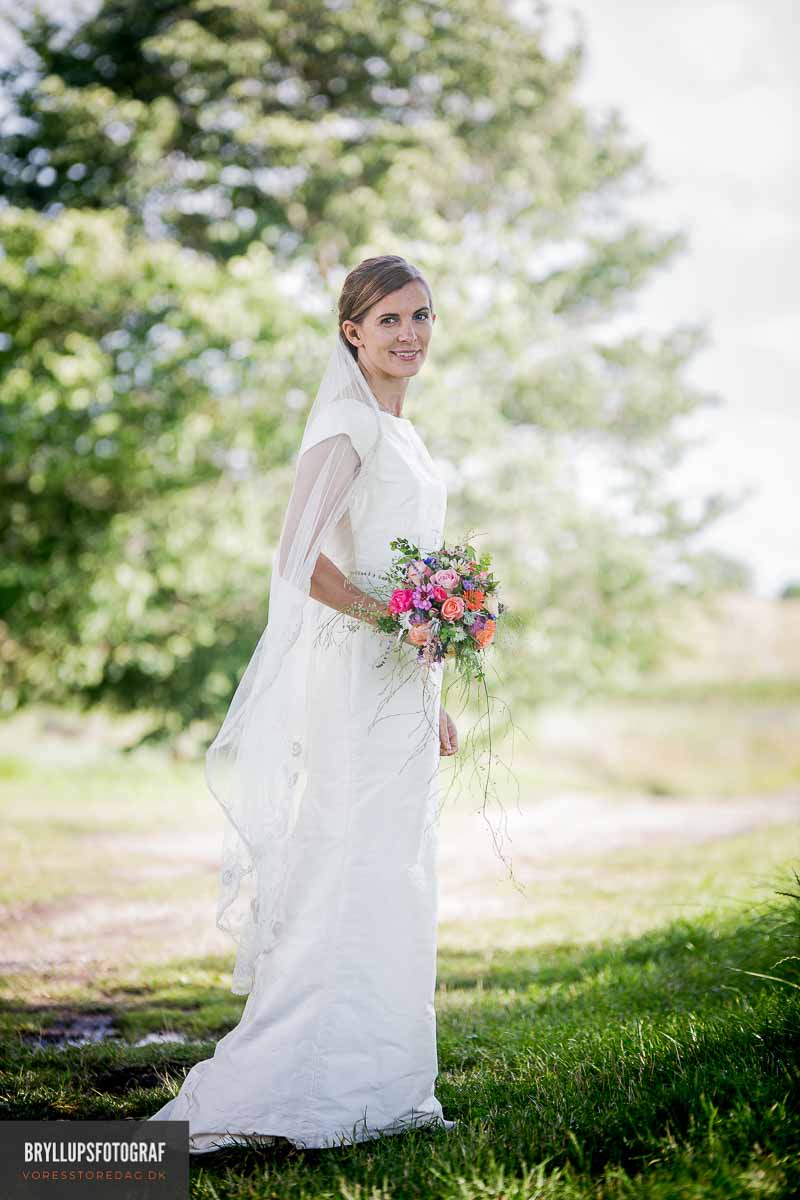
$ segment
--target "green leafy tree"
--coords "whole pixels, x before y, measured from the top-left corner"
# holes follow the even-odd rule
[[[258,618],[268,575],[264,533],[247,524],[251,539],[234,538],[230,512],[240,509],[244,496],[235,489],[237,475],[262,478],[285,465],[296,441],[300,418],[281,389],[282,356],[297,331],[282,319],[269,253],[263,246],[230,270],[167,241],[130,240],[125,210],[97,213],[66,210],[48,220],[20,209],[0,211],[0,322],[13,330],[0,372],[0,453],[4,518],[0,531],[0,598],[4,620],[5,703],[37,697],[107,699],[124,708],[138,701],[199,716],[228,692],[235,666],[220,680],[227,642],[240,661]],[[241,586],[235,620],[228,625],[222,584]],[[269,513],[269,497],[261,498],[260,511]]]
[[[175,729],[197,716],[218,717],[264,619],[269,563],[299,434],[335,323],[335,297],[344,269],[369,254],[399,251],[421,266],[432,284],[439,323],[425,378],[411,384],[407,405],[449,475],[449,528],[485,536],[519,623],[505,656],[514,694],[533,700],[565,687],[590,688],[655,661],[664,636],[659,619],[676,597],[704,586],[691,538],[729,503],[714,493],[692,517],[669,495],[669,470],[685,450],[679,420],[715,398],[689,387],[683,373],[704,334],[691,326],[662,335],[608,332],[637,289],[680,248],[680,236],[653,232],[627,218],[623,197],[646,179],[644,159],[616,116],[597,120],[573,98],[582,46],[555,57],[543,53],[540,21],[515,18],[500,0],[423,1],[402,7],[375,0],[338,4],[110,0],[69,30],[40,15],[21,29],[23,46],[2,74],[9,107],[3,121],[0,169],[6,199],[0,305],[8,335],[0,344],[4,512],[2,585],[7,708],[39,695],[154,709]],[[587,503],[581,495],[579,467],[590,460],[615,486],[614,505]]]
[[[313,256],[323,270],[377,237],[452,236],[453,228],[492,207],[494,222],[526,221],[552,236],[560,215],[640,161],[640,152],[627,145],[616,120],[597,131],[570,97],[581,55],[577,48],[560,62],[543,55],[538,30],[528,30],[509,15],[501,0],[461,0],[453,6],[428,1],[403,7],[376,0],[329,5],[290,0],[275,4],[205,0],[106,0],[97,14],[69,34],[41,14],[25,33],[26,52],[5,71],[6,89],[15,96],[19,116],[5,135],[1,166],[8,200],[45,211],[54,204],[97,207],[124,205],[144,227],[223,257],[238,253],[257,237],[288,261]],[[607,293],[611,280],[600,261],[574,282],[581,301]],[[633,251],[626,256],[632,274],[639,274],[660,241],[639,237],[644,261]]]

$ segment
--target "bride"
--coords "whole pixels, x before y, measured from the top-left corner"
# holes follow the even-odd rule
[[[304,1149],[350,1144],[424,1125],[451,1129],[434,1090],[438,1070],[435,1011],[439,756],[457,753],[455,724],[441,706],[442,663],[419,664],[415,647],[403,643],[387,655],[387,637],[376,629],[380,575],[391,566],[390,541],[404,535],[426,554],[442,545],[448,492],[412,419],[403,412],[407,384],[425,363],[436,318],[430,289],[417,268],[395,255],[365,259],[347,275],[339,300],[338,333],[303,435],[270,582],[268,622],[206,759],[206,777],[226,816],[217,921],[237,942],[232,992],[248,996],[239,1024],[217,1043],[213,1056],[192,1066],[178,1094],[148,1119],[189,1121],[190,1150],[203,1153],[225,1145],[286,1140]]]

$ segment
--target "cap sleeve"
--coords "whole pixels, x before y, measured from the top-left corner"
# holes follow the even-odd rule
[[[364,459],[378,432],[376,426],[377,416],[369,411],[365,403],[346,396],[330,404],[311,421],[304,433],[299,452],[301,456],[306,450],[325,439],[341,434],[347,434],[360,460]]]

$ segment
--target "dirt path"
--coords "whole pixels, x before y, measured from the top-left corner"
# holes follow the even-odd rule
[[[581,793],[562,793],[519,812],[511,808],[507,816],[508,841],[498,838],[503,855],[512,862],[514,873],[524,884],[553,882],[588,872],[603,873],[603,860],[618,851],[640,847],[647,850],[662,849],[666,858],[672,848],[718,841],[767,826],[797,823],[794,852],[800,854],[800,791],[717,800],[688,797],[662,799],[646,795],[621,798]],[[440,921],[491,917],[514,919],[526,915],[526,903],[510,885],[498,886],[505,873],[492,843],[491,831],[479,815],[454,821],[442,841]],[[487,814],[494,830],[502,828],[497,810]]]
[[[157,893],[151,898],[112,897],[95,894],[88,870],[82,891],[59,903],[25,905],[0,912],[3,955],[0,970],[13,994],[17,977],[28,1002],[50,998],[125,966],[232,953],[232,941],[214,926],[219,833],[130,835],[94,835],[83,839],[87,863],[99,852],[110,851],[124,867],[124,879],[136,888],[148,882]],[[713,842],[770,825],[795,825],[799,836],[787,839],[787,857],[800,852],[800,792],[712,801],[692,798],[662,799],[645,796],[618,798],[572,793],[558,795],[522,810],[510,809],[502,849],[522,883],[535,886],[603,872],[603,857],[628,848],[660,848],[667,857],[672,847]],[[514,890],[492,845],[491,831],[477,812],[461,813],[445,807],[441,817],[440,864],[440,922],[510,921],[531,915],[531,901]],[[180,881],[179,895],[169,897],[170,880]],[[493,827],[499,828],[499,812],[489,812]]]

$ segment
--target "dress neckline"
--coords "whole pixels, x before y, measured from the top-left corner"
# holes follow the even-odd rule
[[[380,412],[393,420],[403,422],[408,424],[412,424],[410,418],[398,416],[383,408],[378,406]]]

